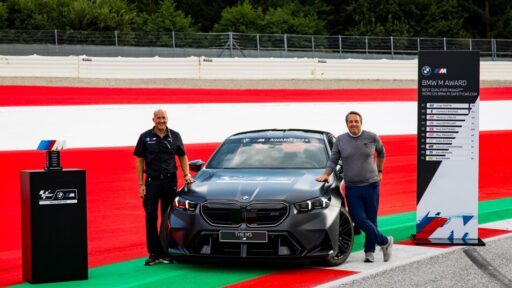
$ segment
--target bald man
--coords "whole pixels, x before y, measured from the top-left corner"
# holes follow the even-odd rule
[[[146,235],[147,249],[149,256],[144,264],[148,266],[160,263],[171,263],[168,251],[164,251],[160,242],[157,224],[158,220],[158,205],[160,201],[160,208],[162,218],[177,194],[177,173],[176,156],[178,157],[183,174],[185,183],[193,183],[194,180],[189,173],[188,159],[185,150],[181,137],[179,133],[167,127],[168,120],[166,111],[160,109],[153,112],[153,120],[154,126],[141,134],[135,147],[133,154],[136,158],[136,171],[139,183],[139,196],[142,200],[145,212],[146,224]]]

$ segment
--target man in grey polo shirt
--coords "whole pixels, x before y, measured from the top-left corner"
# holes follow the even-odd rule
[[[351,110],[345,117],[348,132],[338,136],[335,142],[327,167],[322,175],[315,180],[323,183],[327,181],[341,158],[344,167],[345,194],[347,201],[349,213],[354,223],[366,234],[364,247],[365,257],[364,262],[374,262],[375,244],[381,246],[385,263],[390,260],[394,240],[392,236],[386,237],[377,229],[377,216],[379,197],[379,186],[382,179],[383,166],[385,153],[384,147],[379,137],[373,132],[362,130],[362,117],[360,113]],[[377,161],[375,161],[375,152],[377,155]]]

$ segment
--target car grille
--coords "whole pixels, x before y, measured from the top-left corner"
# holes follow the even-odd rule
[[[248,204],[236,202],[209,202],[201,204],[201,214],[206,221],[212,225],[219,226],[228,226],[235,227],[239,226],[243,223],[250,227],[257,227],[274,226],[279,224],[287,217],[289,209],[287,204],[279,202],[254,203]]]
[[[203,231],[195,238],[187,248],[188,252],[194,255],[205,256],[238,257],[246,258],[269,257],[290,257],[303,255],[305,251],[293,238],[288,232],[268,232],[268,241],[264,243],[246,243],[224,242],[219,241],[219,231]]]

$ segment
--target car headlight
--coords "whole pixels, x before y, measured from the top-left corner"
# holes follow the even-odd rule
[[[300,212],[307,212],[311,211],[315,209],[324,209],[329,207],[330,203],[328,199],[324,197],[319,197],[317,198],[301,202],[295,204],[296,209]]]
[[[198,204],[198,203],[185,199],[182,197],[178,196],[174,199],[173,206],[175,208],[179,208],[184,210],[193,211],[197,208]]]

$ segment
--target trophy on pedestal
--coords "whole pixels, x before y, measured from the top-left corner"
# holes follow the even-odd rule
[[[86,171],[82,169],[62,169],[60,161],[60,152],[64,147],[64,141],[50,140],[42,140],[36,150],[46,151],[46,168],[42,169],[20,171],[22,239],[22,274],[25,281],[34,284],[88,279],[87,209],[86,204]]]
[[[41,140],[37,148],[38,151],[46,151],[46,162],[45,171],[61,171],[62,167],[60,164],[60,150],[63,150],[65,145],[65,140]]]

